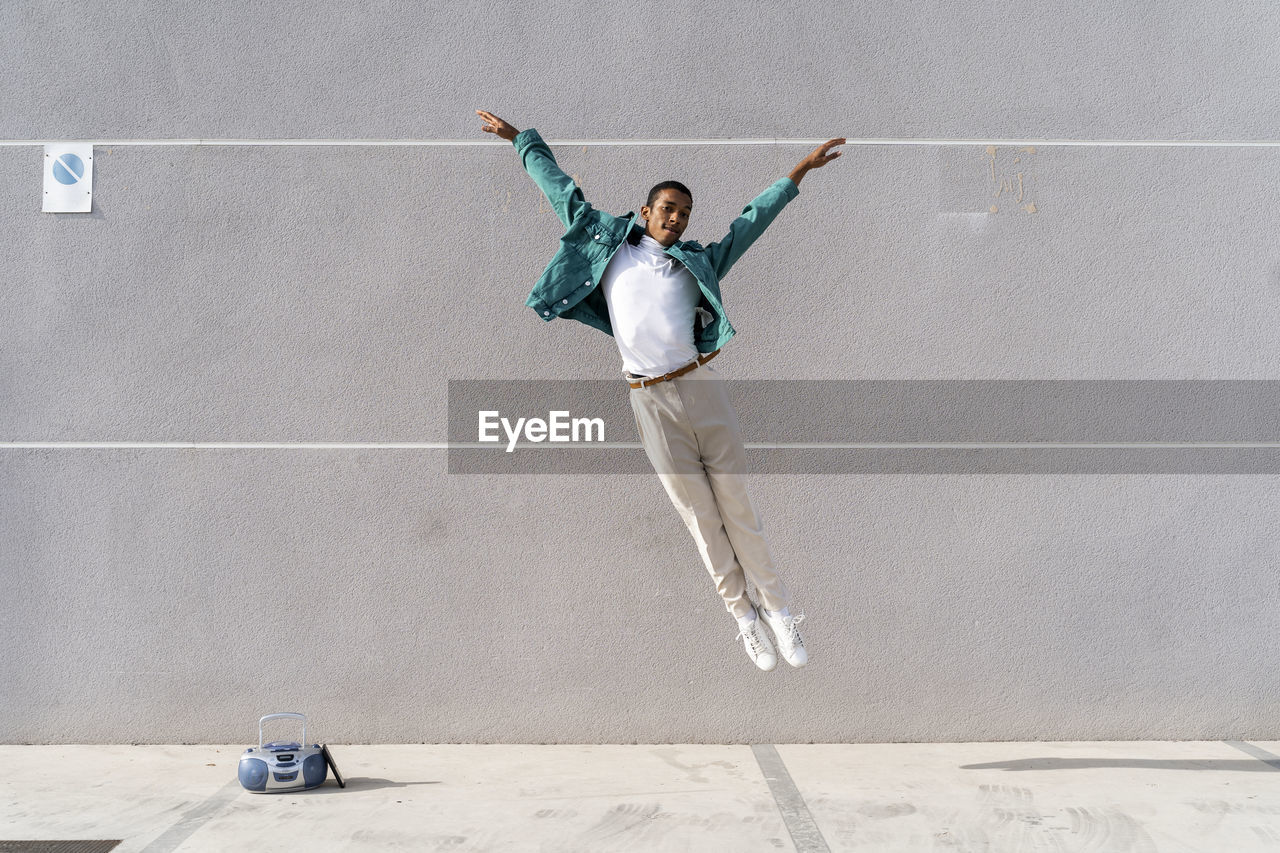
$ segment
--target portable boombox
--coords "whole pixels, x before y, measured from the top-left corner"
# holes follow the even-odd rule
[[[292,792],[318,787],[326,781],[328,768],[332,769],[340,787],[346,786],[326,746],[321,744],[306,745],[306,716],[299,713],[276,713],[261,717],[259,723],[259,746],[246,749],[239,762],[238,779],[246,791],[262,793]],[[264,744],[262,726],[265,721],[282,718],[302,720],[303,734],[301,742],[279,741]]]

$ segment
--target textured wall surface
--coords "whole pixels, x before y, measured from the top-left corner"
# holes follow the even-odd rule
[[[1067,475],[759,473],[750,480],[780,564],[807,618],[812,666],[762,675],[749,662],[657,477],[622,473],[515,475],[447,473],[449,379],[614,379],[620,364],[612,339],[578,323],[542,323],[523,303],[562,230],[507,145],[149,145],[172,139],[481,140],[476,106],[563,140],[554,153],[600,209],[634,211],[652,182],[674,176],[694,188],[693,239],[715,241],[747,200],[798,162],[808,145],[590,144],[727,137],[1258,141],[1280,127],[1280,11],[1271,3],[935,3],[789,4],[611,4],[67,3],[18,0],[0,10],[0,225],[0,742],[237,742],[261,713],[301,709],[330,741],[743,742],[1264,737],[1279,725],[1276,475],[1097,472]],[[852,145],[838,162],[805,178],[800,194],[724,282],[738,336],[715,363],[731,379],[1280,380],[1279,147]],[[96,140],[92,214],[40,213],[42,140]],[[71,442],[280,442],[236,449],[82,448]],[[770,408],[747,398],[739,408],[750,434]],[[369,443],[368,448],[306,448],[312,442]]]

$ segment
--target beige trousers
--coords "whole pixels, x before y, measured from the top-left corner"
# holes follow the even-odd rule
[[[749,500],[745,484],[745,452],[737,419],[718,372],[708,363],[674,379],[630,391],[630,399],[643,447],[672,501],[692,535],[708,571],[728,610],[736,617],[748,616],[754,609],[748,596],[748,581],[757,588],[761,605],[775,611],[787,606],[789,596],[776,571],[764,533],[762,521]]]

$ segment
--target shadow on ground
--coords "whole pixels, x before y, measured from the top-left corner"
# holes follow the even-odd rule
[[[1123,768],[1169,770],[1196,770],[1276,773],[1280,768],[1260,760],[1176,760],[1112,758],[1067,758],[1045,757],[962,765],[960,769],[974,770],[991,769],[1012,771],[1092,769],[1097,768]]]

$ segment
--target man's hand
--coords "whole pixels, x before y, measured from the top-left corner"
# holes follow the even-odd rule
[[[489,112],[482,110],[476,110],[477,114],[487,123],[482,127],[482,131],[495,134],[508,141],[514,140],[519,131],[513,126]]]
[[[831,148],[845,143],[847,138],[835,138],[829,140],[821,145],[802,160],[789,175],[790,179],[798,186],[802,178],[809,170],[819,168],[831,162],[840,156],[841,152],[830,152]]]

